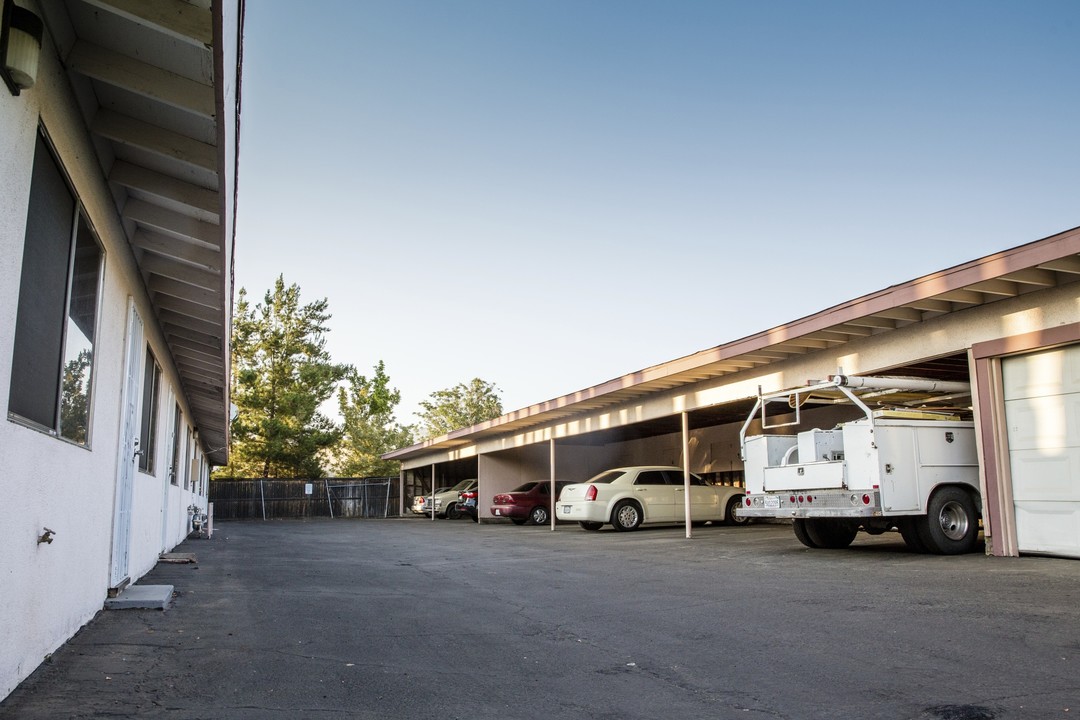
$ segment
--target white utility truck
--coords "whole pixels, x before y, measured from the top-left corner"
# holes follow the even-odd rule
[[[970,416],[970,386],[966,383],[913,378],[837,376],[797,388],[760,395],[740,434],[746,489],[742,516],[793,519],[794,533],[809,548],[843,548],[851,543],[860,529],[874,535],[896,528],[912,550],[942,554],[958,554],[972,551],[977,545],[981,510],[975,431]],[[810,407],[846,405],[854,418],[827,429],[811,428]],[[754,421],[759,419],[762,435],[746,435]]]

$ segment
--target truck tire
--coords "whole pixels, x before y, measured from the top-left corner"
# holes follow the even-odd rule
[[[918,525],[922,522],[923,518],[911,517],[903,517],[898,519],[897,527],[905,543],[912,552],[921,553],[927,553],[928,549],[920,537],[918,529]]]
[[[793,528],[796,538],[806,547],[814,549],[818,547],[818,546],[810,537],[806,529],[806,519],[797,518],[793,520]]]
[[[806,532],[819,548],[830,549],[839,549],[848,547],[854,539],[858,532],[858,527],[842,520],[816,519],[807,519],[806,524]]]
[[[978,516],[974,500],[967,490],[954,486],[950,486],[938,489],[929,501],[926,516],[918,526],[918,536],[929,551],[936,554],[953,555],[971,552],[977,543],[978,535]]]

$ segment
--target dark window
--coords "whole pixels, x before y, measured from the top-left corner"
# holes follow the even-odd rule
[[[682,472],[678,471],[665,471],[668,477],[669,483],[680,486],[684,485],[684,476]],[[690,485],[704,486],[708,484],[702,478],[692,473],[690,475]]]
[[[637,485],[667,485],[668,483],[663,472],[661,471],[641,471],[637,477],[634,484]]]
[[[157,402],[161,371],[148,347],[146,354],[141,412],[139,469],[150,474],[154,472],[154,459],[156,440]]]
[[[181,437],[183,416],[180,407],[177,403],[174,408],[173,427],[173,437],[170,474],[170,480],[173,485],[179,485],[179,474],[181,458]],[[186,490],[187,483],[185,478],[184,486]]]
[[[193,457],[193,449],[194,451],[192,431],[190,427],[185,427],[186,437],[186,454],[184,464],[182,469],[184,477],[184,488],[189,489],[189,481],[193,490],[195,486],[190,477],[190,473]]]
[[[54,156],[40,134],[36,145],[23,254],[9,399],[9,415],[31,422],[79,444],[88,444],[92,369],[102,254]]]

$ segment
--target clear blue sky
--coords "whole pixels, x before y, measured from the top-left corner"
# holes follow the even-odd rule
[[[431,392],[479,377],[497,384],[507,412],[751,334],[884,287],[1080,225],[1080,2],[868,1],[348,0],[304,3],[258,0],[247,3],[236,280],[259,298],[279,273],[301,286],[305,301],[326,297],[334,317],[327,344],[335,359],[368,372],[380,358],[403,397],[398,416],[404,423]]]

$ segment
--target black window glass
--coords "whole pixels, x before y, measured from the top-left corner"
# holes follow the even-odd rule
[[[80,444],[88,440],[89,407],[100,268],[100,251],[83,217],[80,214],[76,239],[66,333],[61,405],[61,435]]]
[[[43,135],[39,134],[35,149],[23,252],[9,398],[9,416],[31,422],[78,444],[89,444],[90,401],[102,253],[59,165]]]
[[[156,440],[157,405],[158,387],[160,380],[160,369],[151,352],[147,348],[144,371],[143,393],[141,411],[140,442],[139,469],[153,474]]]
[[[642,471],[638,476],[634,484],[637,485],[666,485],[668,484],[663,471]]]
[[[68,274],[75,209],[75,201],[57,164],[43,138],[39,135],[35,152],[23,255],[9,401],[10,412],[51,429],[56,428]]]

